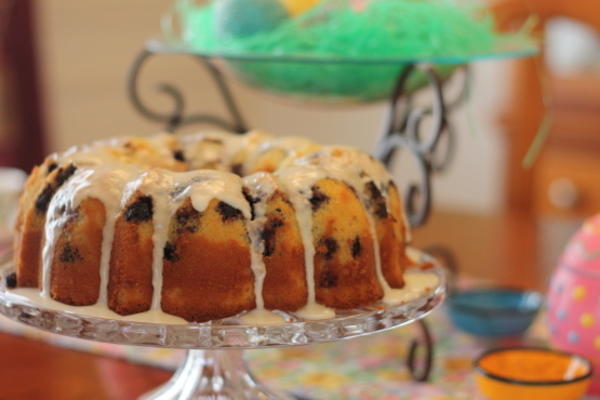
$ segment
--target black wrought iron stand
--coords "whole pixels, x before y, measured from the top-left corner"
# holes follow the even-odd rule
[[[432,193],[431,180],[433,175],[444,170],[450,164],[455,146],[455,136],[447,118],[448,111],[463,101],[468,91],[469,83],[468,69],[464,69],[464,84],[460,93],[453,101],[447,102],[444,97],[444,84],[432,65],[417,63],[404,65],[399,75],[389,100],[384,126],[375,146],[374,155],[390,167],[393,160],[403,151],[407,153],[414,159],[419,171],[419,179],[408,184],[403,197],[409,222],[412,227],[418,227],[425,223],[430,213],[432,204]],[[156,42],[150,42],[136,58],[129,73],[127,85],[129,98],[136,110],[144,117],[163,124],[168,132],[173,132],[182,126],[201,123],[218,127],[232,132],[243,133],[249,130],[222,70],[213,59],[194,54],[190,54],[207,72],[216,84],[229,118],[225,119],[211,114],[199,113],[190,113],[185,106],[184,96],[179,89],[169,83],[159,83],[156,88],[173,99],[173,109],[169,112],[159,112],[148,107],[142,100],[140,88],[140,77],[143,67],[152,57],[171,52]],[[433,365],[434,348],[432,335],[425,320],[421,319],[418,323],[420,336],[411,342],[406,363],[413,379],[417,381],[428,381]],[[421,74],[425,77],[432,96],[430,104],[423,106],[417,106],[413,94],[407,90],[407,84],[413,74]],[[425,119],[429,119],[427,132],[423,131]]]

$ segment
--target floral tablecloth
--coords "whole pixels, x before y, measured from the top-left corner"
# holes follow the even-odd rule
[[[380,400],[403,399],[422,399],[435,400],[464,399],[475,400],[482,399],[474,384],[471,367],[472,359],[492,344],[477,340],[454,329],[446,318],[445,309],[441,307],[428,316],[427,320],[435,338],[435,365],[430,383],[414,383],[410,378],[405,362],[410,340],[419,333],[416,326],[407,326],[388,332],[342,342],[281,349],[253,350],[246,353],[257,376],[274,386],[317,399]],[[111,345],[80,340],[43,332],[17,324],[4,318],[0,318],[0,329],[50,342],[57,345],[128,359],[133,362],[149,364],[167,368],[175,368],[183,356],[183,351],[140,347]],[[545,341],[545,325],[540,318],[530,330],[528,342]]]

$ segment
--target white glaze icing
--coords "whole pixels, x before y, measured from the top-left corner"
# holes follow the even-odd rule
[[[102,253],[100,270],[101,284],[98,306],[105,307],[110,257],[115,221],[136,191],[153,199],[153,287],[152,312],[160,310],[162,281],[163,250],[166,245],[171,218],[183,201],[189,197],[194,208],[200,212],[204,211],[212,199],[218,199],[241,211],[246,219],[251,246],[251,267],[253,272],[256,309],[246,317],[258,321],[266,315],[262,293],[266,271],[263,259],[264,244],[261,235],[266,219],[266,201],[278,187],[287,195],[295,209],[304,249],[308,294],[307,303],[297,314],[304,319],[324,319],[333,317],[334,311],[317,303],[314,279],[314,249],[312,229],[311,187],[321,179],[330,178],[345,182],[353,188],[365,206],[369,209],[371,201],[364,188],[366,183],[373,182],[385,198],[390,177],[381,163],[359,150],[340,146],[319,147],[305,138],[272,138],[260,131],[242,136],[220,133],[201,134],[185,136],[178,143],[171,135],[158,135],[150,139],[132,138],[121,138],[73,148],[62,154],[50,157],[64,165],[70,162],[78,165],[78,170],[56,193],[49,205],[43,253],[43,295],[48,297],[54,242],[69,216],[59,213],[64,204],[73,211],[84,197],[93,197],[102,201],[106,209],[106,224],[103,231]],[[198,170],[187,172],[176,172],[169,169],[181,170],[181,163],[173,161],[173,150],[182,147],[189,166],[212,164],[217,168],[228,169],[232,163],[242,161],[249,165],[267,150],[280,149],[289,155],[274,174],[260,173],[241,178],[234,174],[218,170]],[[373,239],[377,279],[384,291],[384,301],[393,304],[406,301],[406,289],[392,289],[383,276],[374,218],[367,212],[370,233]],[[242,185],[250,189],[250,195],[261,199],[254,207],[254,219],[250,218],[253,211],[242,193]]]
[[[362,187],[366,182],[373,181],[384,196],[387,192],[385,187],[391,179],[389,174],[383,165],[378,161],[367,154],[357,149],[343,146],[324,146],[320,150],[297,157],[293,156],[282,165],[283,167],[307,165],[314,165],[322,168],[332,177],[340,179],[354,187],[359,193],[363,192]]]
[[[243,178],[244,185],[251,197],[258,200],[254,205],[254,218],[247,223],[248,234],[251,242],[251,266],[254,276],[254,292],[256,304],[256,311],[253,315],[259,316],[264,314],[263,284],[266,276],[266,269],[263,257],[264,248],[264,241],[261,237],[267,218],[266,216],[267,202],[277,189],[277,185],[270,174],[262,173],[257,173]],[[252,316],[247,318],[253,318]]]
[[[364,188],[367,183],[372,182],[376,186],[387,201],[387,186],[390,180],[390,176],[381,163],[367,154],[352,148],[341,146],[330,146],[301,157],[286,161],[286,166],[275,175],[298,174],[300,176],[293,179],[284,176],[285,180],[292,182],[289,190],[298,192],[304,188],[309,188],[319,180],[328,177],[343,181],[352,187],[367,210],[371,201],[365,192]],[[370,233],[372,237],[377,279],[384,292],[384,301],[390,303],[396,303],[396,289],[391,288],[383,274],[380,256],[380,252],[374,220],[370,212],[365,213],[368,220]],[[309,221],[313,219],[308,213],[308,194],[304,194],[304,212],[307,216],[298,217]],[[311,279],[314,278],[314,268],[312,264],[307,266],[307,275],[311,270]],[[315,283],[309,282],[309,287]]]
[[[123,208],[131,195],[138,191],[152,198],[153,202],[153,263],[152,267],[153,275],[153,290],[152,309],[159,309],[162,291],[163,252],[167,242],[171,218],[186,198],[190,198],[193,208],[199,212],[204,212],[212,199],[218,199],[241,211],[246,219],[250,219],[251,214],[250,206],[242,194],[242,181],[240,177],[228,172],[213,170],[201,170],[186,172],[177,172],[155,169],[144,173],[125,187]]]
[[[229,171],[232,157],[242,148],[243,142],[243,136],[239,135],[233,135],[230,133],[214,131],[216,132],[203,132],[192,134],[182,136],[180,140],[185,156],[186,161],[191,169],[205,168],[209,166],[220,170]]]
[[[229,154],[229,158],[230,166],[238,165],[241,166],[241,173],[248,174],[248,160],[265,141],[271,140],[271,136],[261,131],[253,130],[242,136],[239,148],[236,149]]]
[[[81,167],[76,170],[72,177],[57,190],[49,205],[45,230],[42,263],[42,292],[45,296],[49,295],[51,268],[54,255],[54,249],[55,243],[65,224],[71,218],[83,199],[88,198],[94,198],[99,200],[104,204],[106,216],[106,222],[103,233],[100,267],[100,280],[101,284],[99,299],[101,303],[106,303],[106,288],[108,280],[108,267],[114,232],[114,222],[121,209],[119,202],[124,189],[124,185],[134,176],[140,172],[138,167],[127,165],[115,170],[112,165],[103,164],[92,167]]]
[[[42,296],[38,289],[26,288],[11,289],[11,293],[16,299],[21,301],[25,300],[33,304],[50,309],[65,311],[87,316],[110,319],[140,322],[166,324],[188,324],[188,322],[182,318],[162,312],[161,310],[150,310],[145,312],[124,316],[117,314],[104,305],[99,303],[89,306],[71,306],[54,300],[48,297]]]
[[[298,137],[279,137],[277,138],[271,138],[264,140],[255,146],[251,146],[246,155],[244,162],[245,170],[248,171],[253,170],[257,164],[260,157],[272,151],[275,151],[281,154],[282,160],[289,156],[293,156],[296,152],[306,148],[318,146],[314,142],[306,138]]]
[[[295,168],[285,168],[278,171],[274,174],[277,181],[287,195],[295,210],[299,229],[303,244],[306,273],[306,277],[308,296],[306,305],[296,313],[306,319],[325,319],[333,317],[335,313],[333,310],[317,303],[316,298],[314,267],[314,261],[315,249],[313,241],[312,226],[312,209],[309,199],[311,195],[311,187],[318,181],[327,177],[327,173],[321,168],[311,165],[302,165]]]
[[[178,148],[177,140],[170,134],[160,134],[149,138],[131,137],[125,137],[109,139],[92,143],[93,144],[75,146],[60,154],[55,154],[49,157],[65,164],[71,162],[80,167],[102,165],[109,163],[118,163],[120,168],[121,164],[135,165],[147,168],[163,168],[181,170],[184,166],[173,158],[173,151]]]
[[[151,170],[142,174],[135,180],[129,183],[125,188],[122,202],[123,208],[129,202],[131,197],[137,192],[152,199],[153,212],[152,216],[153,228],[152,242],[153,242],[152,280],[153,292],[151,306],[151,310],[160,309],[160,304],[162,288],[163,262],[163,250],[167,241],[170,220],[173,212],[176,208],[177,204],[171,202],[170,195],[172,188],[172,175],[161,170]]]
[[[173,177],[173,185],[169,187],[172,192],[174,187],[176,193],[174,200],[182,199],[189,196],[195,209],[201,213],[205,210],[212,199],[218,199],[241,211],[246,219],[251,219],[251,208],[243,195],[242,188],[243,183],[240,177],[232,173],[214,170],[198,170],[182,173],[175,173],[169,172]]]
[[[55,247],[55,242],[59,234],[64,226],[68,221],[70,217],[65,213],[61,213],[59,204],[61,200],[60,196],[55,195],[48,206],[47,219],[44,229],[44,236],[42,254],[42,265],[41,280],[42,288],[41,292],[44,297],[50,297],[50,288],[51,268]]]
[[[392,289],[392,291],[384,301],[386,304],[395,305],[406,303],[420,297],[425,293],[434,289],[438,286],[440,282],[438,276],[433,273],[425,271],[408,269],[404,274],[405,286],[401,289]]]
[[[113,242],[116,221],[122,210],[121,203],[125,185],[135,176],[142,171],[138,168],[133,166],[115,169],[109,166],[100,166],[96,171],[105,171],[102,177],[94,181],[91,187],[91,192],[86,195],[101,200],[105,207],[106,217],[106,222],[103,230],[101,260],[100,261],[100,279],[99,304],[107,304],[107,292],[109,273],[110,258]]]

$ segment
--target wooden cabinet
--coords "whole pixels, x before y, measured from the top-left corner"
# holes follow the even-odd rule
[[[594,176],[600,172],[600,100],[600,74],[582,74],[568,78],[555,77],[546,67],[543,52],[534,59],[515,60],[511,65],[511,78],[506,83],[508,92],[506,105],[498,112],[506,141],[505,162],[505,211],[509,214],[518,214],[535,221],[546,216],[568,216],[581,218],[600,211],[600,203],[592,204],[597,200],[598,180]],[[490,7],[500,28],[505,29],[517,26],[534,14],[538,23],[534,31],[544,43],[544,26],[550,18],[565,17],[583,23],[600,32],[600,3],[587,0],[527,0],[490,0]],[[532,142],[544,114],[548,111],[553,119],[549,140],[545,145],[545,151],[532,168],[526,170],[520,165]]]
[[[548,111],[553,121],[545,148],[534,169],[533,178],[533,186],[534,212],[537,217],[561,217],[581,219],[600,212],[600,75],[584,74],[569,78],[553,78],[548,89],[549,103]]]
[[[580,219],[593,215],[600,212],[600,155],[571,149],[552,148],[546,151],[537,168],[534,177],[534,206],[536,214],[540,217],[546,217],[553,216]]]

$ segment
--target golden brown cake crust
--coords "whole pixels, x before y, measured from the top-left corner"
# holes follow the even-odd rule
[[[333,308],[348,309],[375,302],[383,297],[383,290],[378,282],[373,247],[373,242],[364,208],[353,189],[345,183],[331,179],[324,179],[317,182],[312,189],[314,198],[320,198],[319,202],[313,202],[313,238],[316,252],[314,259],[316,298],[319,303]]]
[[[101,201],[93,198],[86,198],[81,203],[79,207],[69,216],[69,220],[64,226],[55,244],[50,281],[50,293],[52,298],[65,304],[81,306],[95,304],[99,297],[100,277],[100,266],[103,228],[106,221],[105,207]]]
[[[15,247],[15,260],[17,275],[17,283],[19,287],[40,287],[40,281],[44,236],[47,208],[56,190],[73,174],[75,169],[72,165],[60,166],[53,160],[48,157],[42,165],[34,168],[25,185],[24,193],[20,200],[19,209],[16,220],[15,229],[16,234]]]
[[[236,138],[220,135],[187,142],[165,134],[152,138],[127,138],[104,142],[47,158],[29,177],[20,203],[16,226],[15,257],[18,287],[40,287],[55,300],[72,305],[91,305],[99,302],[122,316],[156,309],[198,323],[231,316],[263,306],[267,309],[309,315],[315,303],[336,309],[348,309],[375,303],[392,289],[404,287],[403,271],[411,263],[406,255],[406,228],[399,192],[380,163],[355,149],[339,147],[321,147],[304,138],[271,138],[257,132]],[[218,167],[221,171],[191,170],[197,165]],[[244,174],[265,171],[239,178],[228,171]],[[186,154],[191,147],[202,154]]]
[[[263,294],[265,308],[269,310],[296,311],[307,303],[307,295],[306,272],[304,260],[304,249],[301,238],[294,208],[282,192],[276,191],[267,202],[266,220],[261,237],[265,241],[263,254],[266,270],[266,274],[263,285]]]
[[[14,243],[15,261],[17,272],[17,284],[21,287],[39,287],[39,280],[43,234],[45,216],[36,215],[36,211],[34,207],[35,196],[41,192],[44,184],[45,165],[41,165],[33,169],[25,184],[24,193],[19,202],[19,209],[15,223],[15,230],[16,238]]]
[[[24,215],[21,231],[17,233],[17,238],[15,248],[15,255],[17,278],[17,283],[19,287],[31,287],[35,288],[40,286],[40,280],[42,245],[44,234],[44,220],[35,215],[35,210],[31,209]]]
[[[400,288],[404,287],[404,279],[403,277],[405,269],[412,264],[406,255],[406,235],[400,198],[396,186],[391,181],[388,188],[388,207],[389,213],[385,219],[381,220],[378,224],[378,237],[380,237],[380,248],[382,271],[384,276],[391,288]]]
[[[231,316],[255,308],[254,287],[254,277],[251,268],[251,257],[249,247],[249,241],[242,216],[220,201],[213,199],[203,213],[196,212],[188,198],[178,210],[171,223],[169,241],[165,247],[163,262],[162,308],[165,312],[182,317],[189,321],[200,322]]]
[[[109,308],[122,316],[149,310],[152,304],[153,290],[152,283],[153,243],[152,238],[154,231],[152,220],[153,199],[138,191],[133,195],[131,200],[116,221],[110,261],[107,295]]]

